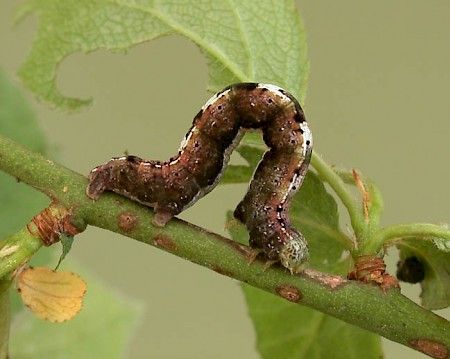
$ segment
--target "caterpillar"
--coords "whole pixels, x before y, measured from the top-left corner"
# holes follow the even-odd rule
[[[237,83],[227,87],[209,99],[194,118],[192,126],[182,142],[178,153],[167,161],[145,160],[131,155],[115,158],[91,171],[86,192],[91,199],[97,200],[103,191],[109,190],[153,208],[155,212],[154,225],[163,226],[174,216],[182,212],[212,190],[220,181],[229,160],[230,155],[247,130],[261,130],[264,141],[268,148],[254,173],[247,193],[234,212],[234,217],[245,225],[249,233],[249,243],[251,247],[260,250],[269,263],[279,262],[293,273],[298,273],[303,263],[309,256],[307,241],[299,231],[292,227],[288,212],[292,197],[299,189],[307,172],[312,152],[313,139],[302,109],[297,100],[288,92],[274,85],[258,83]]]

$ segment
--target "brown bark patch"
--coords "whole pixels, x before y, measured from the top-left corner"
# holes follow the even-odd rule
[[[178,248],[177,247],[176,243],[173,241],[171,237],[165,234],[161,233],[157,233],[157,234],[153,236],[152,240],[154,245],[158,247],[160,247],[170,252],[174,251]]]
[[[424,339],[411,339],[410,343],[414,348],[434,358],[441,359],[448,358],[449,354],[449,348],[445,345],[436,341]]]
[[[310,269],[305,269],[304,274],[308,277],[314,280],[319,282],[324,285],[331,288],[331,289],[335,289],[345,285],[349,283],[350,282],[340,276],[327,274],[316,270]]]
[[[124,233],[129,234],[134,231],[134,230],[137,226],[139,223],[139,217],[134,214],[130,212],[125,212],[121,214],[120,214],[118,218],[118,226]]]
[[[281,285],[276,288],[276,293],[283,298],[295,303],[297,303],[302,300],[303,296],[300,290],[296,287],[292,285]]]

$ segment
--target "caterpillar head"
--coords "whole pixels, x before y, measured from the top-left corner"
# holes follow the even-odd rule
[[[282,264],[285,268],[289,269],[292,274],[298,273],[302,271],[302,267],[304,263],[309,256],[309,252],[308,245],[305,239],[301,233],[295,231],[291,237],[290,240],[285,243],[279,253],[279,258]]]

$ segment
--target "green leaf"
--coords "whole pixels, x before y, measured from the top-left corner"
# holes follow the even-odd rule
[[[294,198],[291,205],[290,215],[293,225],[301,231],[307,239],[310,247],[311,257],[309,261],[310,266],[316,269],[329,273],[337,274],[345,276],[353,264],[351,257],[344,255],[345,248],[344,245],[349,243],[349,239],[340,231],[337,205],[333,197],[327,193],[324,185],[315,173],[310,171],[307,175],[303,184],[298,193]]]
[[[435,246],[441,251],[448,252],[450,252],[450,240],[445,238],[433,238],[432,241]]]
[[[62,247],[62,252],[60,256],[59,260],[55,268],[55,272],[57,270],[59,266],[71,249],[74,240],[74,236],[68,236],[61,233],[59,233],[59,235]]]
[[[99,281],[92,277],[83,275],[89,285],[81,312],[73,320],[59,324],[51,323],[38,318],[28,311],[15,319],[12,328],[10,342],[10,356],[16,359],[53,358],[63,358],[68,359],[75,358],[94,359],[103,358],[118,359],[124,357],[125,350],[142,309],[140,306],[115,294],[103,287]]]
[[[28,103],[20,92],[13,84],[9,82],[1,68],[0,70],[0,134],[18,142],[37,152],[45,153],[47,147],[45,138]],[[20,229],[37,213],[48,204],[49,200],[44,195],[28,186],[18,183],[16,179],[0,171],[0,238],[10,234],[14,233]]]
[[[267,0],[255,2],[248,1],[194,0],[151,1],[147,0],[28,0],[22,7],[18,17],[21,18],[32,13],[39,17],[39,28],[31,52],[18,73],[28,88],[45,101],[65,110],[74,110],[90,103],[90,99],[83,100],[64,97],[57,89],[55,83],[57,67],[66,56],[76,52],[88,52],[103,48],[115,51],[123,51],[134,45],[169,34],[179,34],[194,42],[206,56],[209,64],[209,90],[216,91],[231,83],[246,81],[269,82],[284,87],[300,99],[303,99],[308,68],[305,39],[301,21],[292,1]]]
[[[264,359],[293,359],[306,358],[311,359],[328,358],[357,359],[362,358],[375,359],[382,358],[381,341],[379,336],[312,309],[300,306],[247,285],[243,285],[246,300],[250,303],[249,312],[254,322],[258,338],[257,348]]]
[[[421,297],[422,305],[426,308],[434,310],[438,309],[442,309],[450,306],[450,251],[439,250],[441,246],[437,247],[435,243],[441,243],[443,247],[448,248],[448,239],[445,247],[445,240],[433,239],[435,240],[426,240],[419,238],[406,238],[401,240],[397,245],[400,251],[400,259],[403,260],[415,256],[423,266],[425,277],[420,283],[422,290]]]

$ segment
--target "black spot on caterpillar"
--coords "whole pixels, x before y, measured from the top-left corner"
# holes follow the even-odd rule
[[[292,197],[300,187],[307,172],[312,151],[313,139],[302,109],[296,99],[286,91],[274,85],[255,83],[237,83],[226,88],[210,98],[195,117],[192,126],[183,141],[177,155],[165,161],[144,160],[135,156],[113,158],[107,163],[92,170],[86,192],[91,199],[97,200],[103,191],[110,190],[153,208],[156,214],[154,224],[162,227],[173,217],[192,205],[216,186],[226,167],[231,153],[247,130],[259,129],[268,148],[254,174],[247,193],[234,212],[235,218],[245,224],[249,232],[251,248],[261,249],[268,261],[279,261],[293,273],[300,271],[301,265],[309,254],[306,240],[300,232],[291,226],[291,222],[287,214]]]

